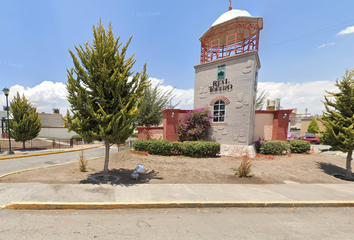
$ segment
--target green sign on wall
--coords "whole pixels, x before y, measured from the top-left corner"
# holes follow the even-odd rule
[[[221,79],[225,78],[225,67],[218,67],[217,79]]]

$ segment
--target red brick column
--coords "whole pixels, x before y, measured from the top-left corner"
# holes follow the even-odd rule
[[[165,109],[162,111],[163,115],[163,128],[164,126],[163,135],[163,139],[168,141],[171,142],[177,141],[178,135],[178,126],[179,120],[190,110],[172,109]]]
[[[287,109],[289,110],[277,110],[273,111],[274,113],[273,123],[272,140],[281,140],[286,141],[287,139],[288,127],[290,114],[292,111],[292,109]]]

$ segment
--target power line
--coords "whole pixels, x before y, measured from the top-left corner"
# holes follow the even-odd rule
[[[332,31],[337,30],[343,27],[342,25],[347,24],[353,22],[354,24],[354,19],[334,25],[330,27],[325,28],[314,32],[303,35],[298,37],[281,42],[271,45],[266,46],[259,49],[263,49],[279,45],[283,44],[300,40],[311,37],[326,33]]]

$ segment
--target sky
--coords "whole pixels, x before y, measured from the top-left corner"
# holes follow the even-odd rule
[[[134,66],[134,71],[141,71],[145,61],[147,65],[147,72],[154,85],[162,81],[162,87],[167,90],[174,88],[174,98],[172,104],[179,102],[178,109],[193,109],[194,66],[199,64],[200,44],[199,38],[213,23],[221,15],[228,10],[229,0],[180,0],[176,1],[158,0],[42,0],[0,0],[0,21],[1,25],[0,46],[0,88],[8,87],[10,91],[9,102],[18,91],[26,97],[39,112],[52,112],[52,108],[60,108],[60,112],[65,114],[69,104],[66,99],[67,70],[74,66],[68,50],[93,40],[92,27],[101,20],[107,30],[110,21],[116,38],[120,35],[120,41],[124,43],[133,35],[132,41],[128,49],[127,57],[134,53],[137,61]],[[304,113],[306,108],[310,114],[321,114],[324,109],[322,101],[326,91],[337,91],[333,83],[345,74],[346,69],[354,69],[354,0],[285,0],[233,0],[232,5],[233,9],[244,9],[254,16],[263,17],[263,29],[260,34],[259,54],[261,65],[258,88],[269,93],[269,98],[279,98],[284,109],[297,108],[299,113]],[[1,91],[0,105],[6,105],[4,95]]]

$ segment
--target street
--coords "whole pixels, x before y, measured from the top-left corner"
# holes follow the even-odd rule
[[[352,217],[354,213],[354,208],[295,208],[291,209],[273,208],[248,208],[244,209],[230,208],[216,208],[202,209],[168,209],[104,210],[98,211],[88,210],[30,211],[0,210],[0,239],[273,239],[354,239],[354,234]]]
[[[80,151],[74,152],[60,153],[56,154],[39,156],[19,158],[6,160],[0,160],[0,176],[11,172],[28,169],[33,168],[53,165],[71,162],[77,161],[79,157]],[[99,157],[103,157],[105,155],[105,151],[104,147],[95,148],[84,150],[84,155],[85,159],[90,159]],[[110,148],[110,154],[116,153],[118,149],[114,148]]]

